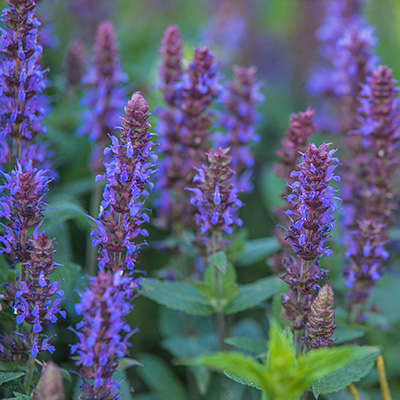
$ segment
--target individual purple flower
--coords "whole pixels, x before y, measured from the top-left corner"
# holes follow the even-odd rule
[[[241,226],[242,222],[235,214],[242,204],[237,197],[238,193],[233,180],[234,173],[231,167],[232,157],[228,155],[230,148],[224,149],[220,148],[216,151],[207,153],[208,161],[208,165],[203,165],[196,169],[197,173],[192,180],[196,183],[196,188],[188,188],[192,193],[191,204],[196,207],[196,221],[209,253],[217,252],[225,247],[225,242],[221,236],[222,233],[231,234],[235,225]],[[209,233],[209,238],[205,233]]]
[[[108,135],[115,132],[125,101],[126,90],[121,86],[126,79],[126,75],[122,73],[121,66],[118,57],[118,47],[116,41],[114,27],[111,22],[105,21],[98,26],[95,43],[93,48],[94,56],[93,64],[89,68],[87,73],[82,79],[82,83],[85,87],[85,91],[82,103],[84,110],[82,117],[83,119],[83,124],[78,131],[78,135],[87,134],[94,147],[91,158],[91,169],[96,173],[102,172],[101,154],[108,142]]]
[[[335,190],[328,184],[333,180],[340,180],[334,173],[339,162],[337,158],[332,156],[337,150],[329,150],[329,144],[324,143],[317,148],[313,142],[302,156],[303,160],[298,166],[300,170],[292,172],[291,176],[298,180],[289,185],[292,189],[292,193],[286,197],[293,207],[286,212],[292,223],[287,232],[287,237],[295,252],[305,261],[313,261],[323,254],[331,256],[331,250],[324,245],[329,236],[329,232],[334,228],[332,213],[336,210],[339,199],[334,196]]]
[[[119,399],[118,391],[119,385],[112,377],[119,364],[119,360],[128,354],[129,337],[136,332],[126,323],[126,317],[133,308],[130,301],[129,291],[126,291],[126,286],[130,286],[133,281],[130,277],[123,277],[123,271],[112,272],[102,269],[97,276],[88,278],[90,286],[80,293],[81,301],[75,307],[76,313],[83,317],[73,330],[78,338],[78,343],[71,346],[71,353],[78,355],[79,374],[83,380],[80,399]]]
[[[111,162],[104,162],[105,173],[96,177],[97,182],[104,179],[106,183],[103,194],[103,199],[99,216],[95,220],[96,224],[90,235],[93,246],[99,246],[98,266],[100,270],[106,268],[114,271],[121,270],[133,270],[136,262],[135,257],[142,244],[136,243],[138,235],[147,236],[147,231],[141,227],[143,223],[149,222],[149,217],[143,207],[153,186],[150,180],[157,157],[151,149],[153,145],[149,131],[150,125],[147,121],[150,114],[148,104],[139,92],[135,92],[125,108],[125,114],[120,132],[120,140],[115,136],[111,136],[111,145],[104,150],[105,155],[110,154]]]
[[[226,135],[222,135],[218,144],[223,147],[230,147],[232,156],[232,167],[236,173],[235,178],[238,190],[248,193],[252,190],[251,178],[254,161],[250,148],[251,144],[259,142],[259,137],[255,131],[255,124],[260,118],[256,111],[257,105],[264,99],[259,90],[260,84],[255,82],[256,67],[249,67],[251,68],[233,66],[234,77],[234,81],[227,84],[227,89],[222,92],[221,101],[224,105],[226,109],[226,114],[222,114],[220,122],[224,127],[226,131]]]
[[[319,292],[317,296],[312,303],[306,326],[306,335],[302,338],[308,349],[323,348],[330,347],[335,340],[336,339],[331,339],[336,327],[334,324],[335,319],[334,292],[329,284],[325,284]]]
[[[65,69],[67,81],[70,87],[75,87],[80,83],[85,71],[86,58],[84,45],[80,39],[76,38],[70,42],[66,53],[65,60]]]
[[[3,144],[0,148],[1,152],[0,157],[3,167],[9,163],[14,164],[16,159],[23,164],[30,159],[27,155],[32,139],[40,133],[46,133],[41,123],[48,111],[46,99],[42,93],[47,85],[41,63],[42,48],[38,43],[38,28],[41,24],[35,17],[35,2],[31,0],[8,0],[7,3],[9,7],[3,10],[2,19],[7,27],[1,30],[0,51],[3,55],[1,63],[0,76],[0,139]]]

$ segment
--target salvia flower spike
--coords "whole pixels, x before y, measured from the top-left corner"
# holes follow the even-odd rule
[[[94,277],[89,278],[90,285],[84,292],[80,293],[81,302],[75,306],[76,313],[83,317],[73,330],[78,337],[78,342],[71,347],[71,353],[79,355],[77,364],[80,368],[79,373],[84,382],[81,387],[82,393],[80,399],[119,399],[116,392],[119,388],[119,384],[112,379],[120,359],[128,354],[128,339],[134,332],[124,319],[132,308],[126,288],[133,282],[130,277],[122,277],[123,271],[110,272],[103,269]]]
[[[36,160],[35,151],[27,154],[32,139],[40,133],[45,133],[45,129],[41,124],[42,119],[47,115],[48,109],[45,96],[42,94],[46,86],[45,76],[41,64],[42,48],[38,42],[38,28],[41,24],[35,17],[35,0],[8,0],[7,3],[9,7],[3,10],[2,18],[7,28],[1,29],[0,50],[3,56],[1,61],[0,78],[0,140],[2,144],[0,148],[0,163],[4,166],[10,162],[14,163],[16,159],[23,163],[32,158]]]
[[[235,214],[242,204],[237,197],[238,193],[233,180],[234,173],[231,167],[232,158],[229,154],[229,148],[225,149],[220,148],[216,151],[207,154],[209,164],[196,168],[197,172],[193,179],[197,187],[193,188],[188,188],[193,194],[191,200],[191,204],[196,207],[196,221],[207,247],[210,252],[221,250],[224,246],[220,238],[221,233],[232,234],[234,225],[241,226],[242,222]],[[206,236],[207,231],[211,234],[211,238]]]
[[[70,87],[74,87],[80,84],[83,76],[84,75],[86,59],[85,50],[83,43],[78,37],[70,42],[67,51],[65,59],[65,69],[67,81]]]
[[[149,217],[143,207],[149,194],[153,187],[150,177],[154,171],[154,167],[157,157],[152,150],[153,142],[151,142],[150,125],[147,121],[150,114],[147,102],[139,92],[135,92],[125,108],[125,114],[120,132],[120,140],[115,136],[111,136],[111,145],[104,150],[104,154],[111,154],[111,162],[104,162],[106,172],[102,175],[97,176],[96,181],[104,179],[106,183],[103,194],[103,199],[99,216],[95,220],[96,224],[90,235],[93,247],[99,245],[98,265],[100,269],[107,268],[115,271],[120,270],[133,270],[136,261],[135,257],[142,244],[136,243],[138,235],[147,236],[147,232],[141,225],[149,221]]]
[[[292,172],[291,177],[298,179],[290,185],[292,193],[286,197],[293,207],[285,212],[293,223],[287,231],[287,237],[295,252],[305,261],[313,261],[323,254],[330,256],[332,252],[324,245],[329,236],[329,232],[334,228],[334,218],[332,214],[336,211],[339,199],[335,197],[335,190],[328,184],[333,180],[340,180],[333,172],[340,162],[333,156],[336,150],[329,150],[329,144],[324,143],[318,147],[311,143],[302,157],[302,161],[298,166],[300,170]]]
[[[336,326],[334,324],[335,317],[334,296],[333,290],[329,284],[325,284],[318,293],[312,304],[306,325],[306,335],[303,339],[308,349],[328,347],[335,341],[332,338]]]
[[[126,81],[126,76],[122,71],[118,56],[118,48],[116,40],[114,26],[110,21],[104,21],[97,28],[95,43],[93,48],[94,56],[93,64],[89,67],[88,72],[82,79],[85,90],[82,100],[84,111],[82,116],[83,120],[83,124],[78,131],[78,135],[88,134],[90,140],[94,145],[91,161],[91,168],[95,173],[99,173],[103,169],[100,161],[102,152],[108,141],[108,135],[114,133],[118,124],[123,107],[126,102],[126,92],[122,85]]]

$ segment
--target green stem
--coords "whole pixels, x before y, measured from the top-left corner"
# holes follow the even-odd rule
[[[215,326],[216,330],[220,349],[225,349],[226,347],[225,340],[227,336],[227,330],[226,315],[222,312],[217,312],[215,315]],[[215,268],[215,295],[217,302],[218,308],[222,306],[222,280],[221,273],[218,268]]]
[[[31,390],[32,381],[34,370],[35,358],[30,355],[29,354],[29,359],[26,370],[24,382],[24,388],[26,393],[29,394]],[[33,339],[35,338],[36,334],[34,334]]]
[[[98,216],[100,203],[103,190],[103,186],[104,186],[102,182],[95,182],[91,198],[90,211],[90,215],[95,218]],[[87,243],[87,257],[86,262],[88,269],[90,275],[97,275],[97,258],[96,260],[97,249],[92,246],[90,238]]]

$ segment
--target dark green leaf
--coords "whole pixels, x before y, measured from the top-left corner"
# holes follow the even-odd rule
[[[256,355],[262,354],[267,352],[267,341],[263,339],[252,338],[244,337],[232,337],[225,339],[225,343],[235,347],[252,353]]]
[[[207,299],[202,296],[194,287],[187,283],[173,282],[164,282],[156,280],[148,281],[143,284],[143,295],[148,298],[160,304],[172,309],[182,311],[192,315],[196,315],[207,316],[213,314],[214,310]]]
[[[248,266],[264,260],[270,255],[280,249],[280,245],[275,237],[266,237],[249,241],[245,245],[244,250],[240,254],[236,260],[234,264],[240,267],[244,266]]]
[[[368,374],[374,365],[377,358],[381,351],[374,347],[364,347],[356,347],[356,353],[354,358],[343,367],[336,371],[331,373],[327,376],[313,383],[312,389],[315,397],[317,398],[321,394],[326,394],[336,392],[348,386],[353,382],[357,382]]]
[[[223,251],[219,251],[219,252],[214,253],[209,257],[208,258],[208,263],[215,267],[223,274],[224,274],[226,270],[227,260],[226,255]]]
[[[225,375],[229,378],[242,385],[243,385],[255,388],[259,390],[262,390],[260,386],[258,386],[253,382],[251,382],[244,378],[239,376],[225,371]]]
[[[45,218],[43,223],[41,227],[43,230],[47,230],[52,226],[58,223],[77,218],[86,219],[85,215],[86,211],[79,205],[73,202],[57,201],[50,204],[48,208],[43,213]]]
[[[152,391],[156,394],[159,400],[187,400],[187,397],[184,388],[168,364],[167,364],[160,358],[153,355],[143,353],[138,355],[138,360],[143,364],[143,368],[138,368],[137,371],[141,377]]]
[[[2,372],[4,371],[0,372],[0,385],[4,384],[5,383],[19,378],[20,377],[25,375],[25,373],[23,372]]]
[[[211,375],[210,371],[203,367],[199,367],[193,366],[194,367],[190,367],[190,369],[194,375],[199,393],[203,396],[205,396],[209,387],[209,386],[211,379]]]
[[[142,366],[142,364],[138,361],[134,359],[126,357],[123,358],[119,360],[118,369],[120,370],[124,370],[129,368],[133,366]]]
[[[259,280],[251,284],[240,286],[240,291],[238,295],[231,301],[230,301],[223,311],[227,314],[235,313],[251,308],[268,299],[276,293],[278,285],[279,280],[275,277],[267,277]]]

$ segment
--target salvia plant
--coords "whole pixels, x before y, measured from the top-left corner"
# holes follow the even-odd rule
[[[219,0],[183,2],[140,2],[5,0],[1,19],[0,66],[0,398],[18,400],[204,400],[395,399],[400,390],[399,359],[400,299],[398,267],[399,227],[400,110],[397,84],[399,3],[355,0],[332,0],[328,2],[286,1],[255,2]]]

